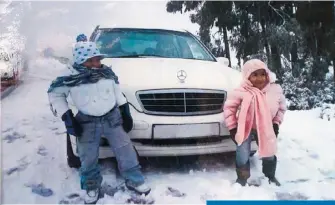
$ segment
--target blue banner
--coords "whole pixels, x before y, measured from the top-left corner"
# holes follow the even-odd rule
[[[275,200],[237,200],[221,200],[223,201],[215,200],[208,200],[206,204],[209,205],[335,205],[335,200],[331,201],[332,200],[321,200],[317,201],[305,200],[296,200],[292,201],[286,200],[279,200],[281,201]]]

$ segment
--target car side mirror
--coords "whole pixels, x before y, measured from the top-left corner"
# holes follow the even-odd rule
[[[220,63],[224,65],[229,66],[229,59],[224,57],[217,57],[216,60]]]

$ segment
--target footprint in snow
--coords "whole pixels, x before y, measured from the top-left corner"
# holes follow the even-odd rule
[[[331,170],[325,170],[319,169],[319,172],[325,177],[327,177],[324,179],[329,180],[334,180],[335,178],[335,171]]]
[[[67,132],[63,131],[65,132],[58,132],[58,131],[54,133],[57,135],[63,135]]]
[[[74,194],[69,195],[72,196],[70,195],[74,196],[71,198],[67,198],[66,196],[66,198],[59,201],[59,204],[82,204],[84,203],[84,199],[77,194],[76,193]]]
[[[307,200],[310,198],[301,193],[296,192],[292,193],[278,192],[276,192],[276,198],[279,200]]]
[[[53,190],[49,188],[46,188],[44,184],[42,183],[38,184],[33,184],[27,185],[25,186],[30,187],[32,192],[38,195],[45,197],[49,197],[49,196],[53,195]]]
[[[175,197],[185,197],[186,195],[187,194],[183,193],[180,191],[176,189],[171,187],[167,187],[166,195],[169,195]]]
[[[22,168],[18,166],[19,167],[13,167],[6,171],[6,174],[9,175],[13,174],[14,172],[18,172],[24,170]]]
[[[37,153],[42,156],[46,156],[47,155],[47,151],[45,147],[43,146],[39,146]]]
[[[132,192],[129,192],[122,186],[118,188],[113,187],[109,186],[110,187],[104,187],[104,184],[100,193],[100,198],[104,198],[106,194],[113,197],[114,195],[119,194],[123,196],[125,192],[128,196],[127,197],[122,199],[123,200],[122,204],[152,204],[154,203],[154,199],[150,197],[137,195],[138,194],[132,194]],[[58,202],[60,203],[58,204],[82,204],[84,203],[84,199],[80,195],[76,193],[73,193],[66,196]],[[116,196],[117,199],[120,196]],[[105,189],[110,189],[108,190]]]
[[[18,139],[22,139],[26,138],[26,135],[25,134],[21,134],[15,131],[11,134],[7,134],[3,139],[5,141],[7,141],[7,143],[12,143],[16,140]]]
[[[20,172],[26,169],[30,163],[26,162],[25,159],[26,158],[23,158],[19,160],[19,165],[11,168],[8,170],[6,172],[7,175],[10,175],[16,172]]]
[[[2,133],[8,132],[13,130],[13,128],[8,128],[4,130],[3,129]]]
[[[315,153],[311,154],[310,153],[309,157],[315,159],[319,159],[319,155]]]
[[[291,180],[293,181],[288,181],[288,183],[299,183],[308,182],[309,180],[310,179],[306,179],[302,178],[303,179]]]

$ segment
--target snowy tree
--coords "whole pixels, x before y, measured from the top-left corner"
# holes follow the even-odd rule
[[[278,1],[225,1],[221,2],[209,1],[168,1],[167,6],[167,12],[177,12],[196,11],[190,17],[192,22],[200,25],[199,34],[200,38],[212,51],[217,56],[224,56],[230,59],[229,47],[235,48],[239,68],[242,61],[253,58],[264,60],[268,65],[271,71],[276,74],[278,81],[284,88],[285,93],[290,103],[289,109],[308,109],[320,106],[324,103],[334,103],[334,91],[335,74],[331,79],[327,78],[329,65],[335,65],[335,6],[334,1],[321,2],[313,1],[292,2]],[[214,45],[211,44],[212,40],[211,32],[213,27],[219,30],[220,38],[216,36]],[[228,33],[232,34],[230,38],[226,37]]]

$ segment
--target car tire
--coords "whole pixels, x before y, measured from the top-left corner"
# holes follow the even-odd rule
[[[138,161],[140,161],[140,159],[141,159],[137,150],[135,146],[133,145],[135,151]]]
[[[137,159],[143,169],[144,168],[146,167],[146,158],[144,157],[140,157],[140,156],[135,146],[133,146],[136,154],[137,155]]]
[[[71,135],[67,134],[67,162],[69,167],[71,168],[75,168],[77,169],[81,167],[81,163],[79,157],[75,156],[73,150],[71,143],[70,136]]]

